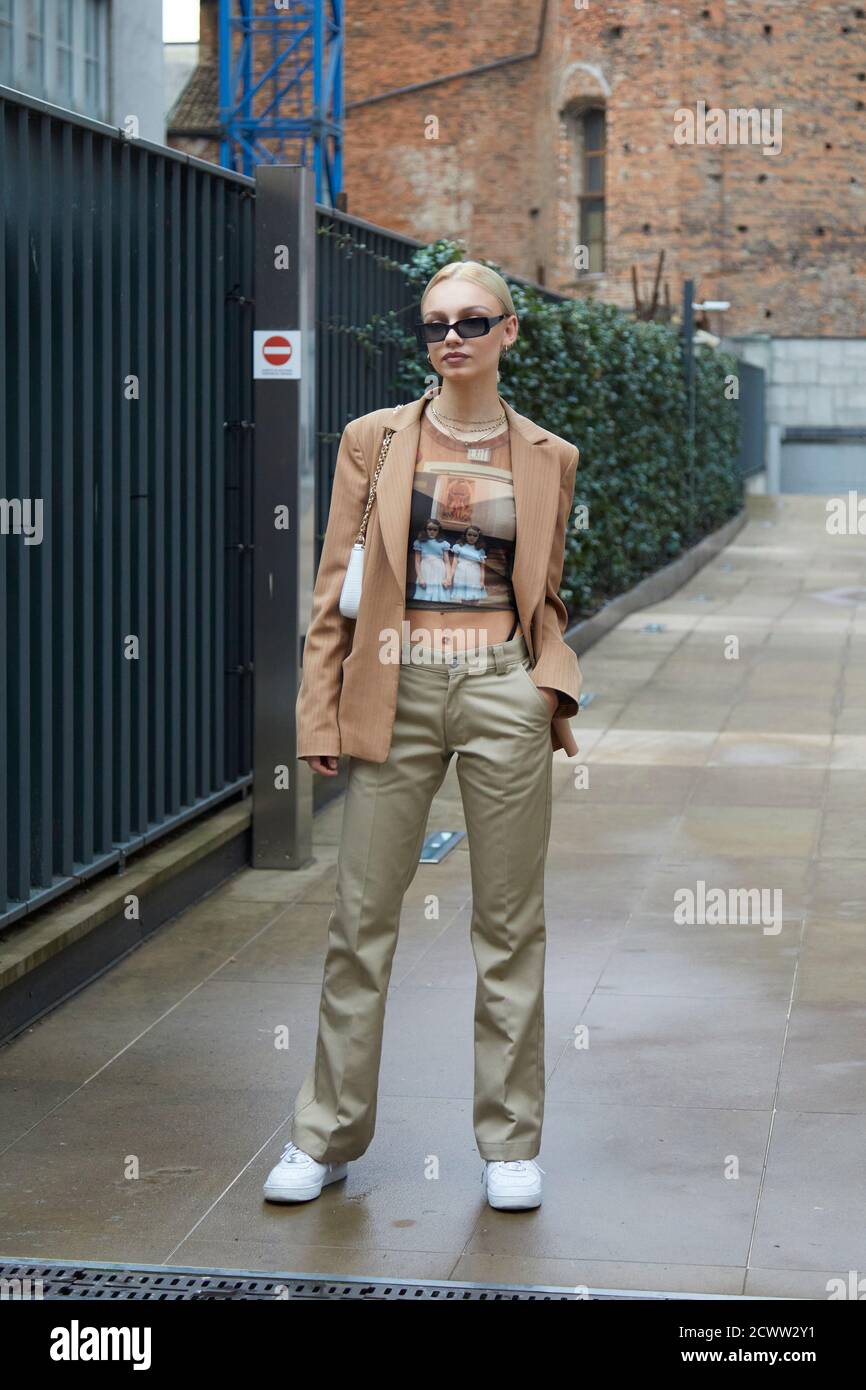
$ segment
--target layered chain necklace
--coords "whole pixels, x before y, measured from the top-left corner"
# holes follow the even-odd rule
[[[453,439],[467,448],[467,458],[480,461],[489,461],[491,449],[479,447],[480,440],[498,431],[507,418],[504,411],[495,420],[484,422],[475,422],[468,426],[453,417],[443,417],[436,409],[432,399],[428,407],[433,417]],[[467,433],[474,433],[480,435],[476,441],[461,440],[450,427],[449,420]]]

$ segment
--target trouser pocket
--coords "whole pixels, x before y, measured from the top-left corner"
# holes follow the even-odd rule
[[[529,688],[535,701],[542,709],[549,722],[551,716],[551,711],[548,702],[535,683],[530,675],[531,663],[531,658],[527,657],[517,664],[517,669],[521,676],[521,683]]]

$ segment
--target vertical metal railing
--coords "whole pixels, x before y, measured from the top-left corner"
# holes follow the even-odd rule
[[[405,326],[412,320],[417,298],[400,268],[423,243],[393,233],[339,211],[317,208],[317,380],[318,458],[316,535],[318,559],[328,512],[337,448],[342,431],[350,419],[397,401],[392,384],[399,362],[401,348],[388,338],[387,327],[374,345],[360,335],[365,326],[379,318],[386,325],[392,320]]]
[[[0,86],[0,511],[0,664],[0,927],[7,925],[251,785],[253,741],[253,394],[251,344],[254,250],[254,181]],[[420,243],[329,208],[317,207],[316,419],[315,544],[299,603],[310,593],[324,530],[339,436],[348,420],[388,402],[401,348],[387,334],[372,347],[363,328],[378,316],[402,322],[413,312],[413,296],[400,269]],[[26,507],[41,498],[43,531],[39,544],[25,544]]]
[[[251,180],[0,87],[0,314],[2,321],[0,388],[0,624],[3,634],[0,680],[0,924],[6,924],[249,784],[251,774],[252,566],[251,386],[249,366],[253,224]],[[44,528],[39,543],[27,544],[22,522],[40,498]]]
[[[400,266],[407,264],[421,243],[333,209],[318,207],[316,221],[317,300],[316,395],[317,437],[314,485],[309,504],[313,510],[313,541],[311,555],[301,552],[305,578],[299,595],[301,632],[306,632],[312,589],[326,527],[339,440],[345,425],[356,417],[400,400],[393,385],[403,348],[390,326],[404,326],[414,318],[417,297]],[[314,778],[313,803],[318,810],[345,789],[348,769],[344,759],[339,775],[332,779]]]

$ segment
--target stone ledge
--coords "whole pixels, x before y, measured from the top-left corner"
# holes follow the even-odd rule
[[[123,915],[126,897],[132,892],[144,897],[167,885],[250,829],[253,798],[246,798],[202,819],[169,841],[159,840],[153,848],[136,854],[131,866],[121,873],[111,872],[71,891],[56,903],[15,922],[0,936],[0,991],[6,989],[110,920]]]

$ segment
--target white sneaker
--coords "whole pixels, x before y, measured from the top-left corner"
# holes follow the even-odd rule
[[[542,1184],[541,1175],[544,1171],[535,1159],[525,1160],[493,1161],[485,1160],[482,1175],[482,1183],[485,1187],[487,1200],[492,1207],[499,1209],[525,1209],[538,1207],[542,1200]]]
[[[274,1202],[299,1202],[311,1200],[319,1196],[323,1186],[346,1177],[348,1172],[348,1162],[337,1164],[318,1162],[290,1141],[284,1149],[280,1159],[266,1179],[263,1189],[265,1199]]]

